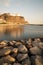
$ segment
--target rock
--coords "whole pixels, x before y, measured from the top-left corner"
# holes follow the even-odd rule
[[[15,57],[16,57],[18,53],[18,48],[15,48],[11,51],[14,53],[10,56]]]
[[[31,56],[31,65],[36,65],[35,61],[36,57],[37,56],[32,55],[34,56]]]
[[[28,49],[29,49],[33,47],[32,43],[29,42],[28,41],[26,45]]]
[[[18,47],[19,51],[19,52],[23,53],[27,53],[28,51],[25,45],[21,45]]]
[[[33,41],[30,39],[26,40],[22,40],[12,41],[7,41],[3,40],[5,41],[0,41],[0,65],[43,65],[43,42],[40,41],[40,39],[36,39]]]
[[[35,40],[33,41],[37,42],[41,42],[40,38],[35,38]]]
[[[15,45],[16,41],[12,41],[8,42],[9,47],[10,45],[13,46]]]
[[[12,51],[15,53],[13,54],[17,54],[18,52],[18,48],[14,48]]]
[[[8,46],[13,46],[14,44],[10,41],[9,43],[8,41]]]
[[[43,59],[42,61],[43,58],[41,56],[37,55],[35,56],[31,56],[31,59],[32,65],[43,65]]]
[[[43,61],[41,57],[42,56],[36,56],[35,63],[37,65],[43,65]]]
[[[4,63],[1,65],[8,65],[8,63]]]
[[[4,65],[11,65],[13,64],[6,63],[1,64]]]
[[[32,45],[35,46],[39,46],[40,41],[41,42],[40,38],[36,38],[33,42]]]
[[[27,42],[28,43],[32,43],[32,39],[30,37]]]
[[[7,42],[8,41],[3,41],[1,42],[0,43],[0,48],[2,48],[8,45]]]
[[[5,40],[3,41],[1,41],[0,44],[1,44],[4,45],[2,44],[6,45],[7,43],[7,41]]]
[[[15,46],[17,47],[21,45],[23,43],[19,42],[16,42]]]
[[[19,63],[15,63],[12,65],[22,65]]]
[[[37,55],[41,55],[41,50],[37,47],[33,47],[29,49],[31,53],[32,54]]]
[[[35,41],[32,43],[33,47],[37,46],[38,48],[39,43],[38,43]]]
[[[7,48],[13,50],[13,47],[11,46],[8,46],[4,47],[5,50]]]
[[[0,48],[0,49],[6,46],[6,45],[3,44],[3,46],[1,43]]]
[[[43,48],[43,42],[39,41],[41,40],[39,38],[37,43],[37,38],[35,42],[33,42],[33,46],[35,47],[36,45],[42,52]]]
[[[26,40],[20,40],[23,45],[26,45]]]
[[[8,56],[3,57],[3,61],[6,63],[10,63],[15,62],[15,58],[11,57],[13,56],[8,55]]]
[[[15,58],[17,55],[18,54],[13,54],[15,53],[11,54],[11,56]]]
[[[23,43],[25,43],[25,40],[19,40]]]
[[[29,24],[26,20],[25,22],[25,18],[22,16],[17,16],[17,14],[14,16],[9,13],[4,13],[0,15],[0,19],[1,19],[6,21],[6,25],[7,23],[11,23],[9,24],[13,23],[13,24],[17,25],[19,20],[19,25],[22,24]],[[9,22],[9,21],[10,21],[11,22]],[[4,23],[4,22],[3,21],[3,23]],[[15,24],[15,23],[16,23],[17,24]]]
[[[0,56],[2,56],[10,54],[11,50],[12,49],[6,48],[4,48],[0,50]]]
[[[0,60],[0,65],[2,65],[3,62],[4,64],[2,57]]]
[[[32,39],[30,37],[27,42],[26,40],[26,45],[29,50],[30,47],[31,49],[33,45],[32,44]]]
[[[12,41],[12,43],[16,44],[17,41],[13,40],[15,41]]]
[[[31,65],[30,59],[28,58],[22,61],[22,65]]]
[[[43,49],[43,42],[40,42],[39,44],[39,48],[42,49]]]
[[[28,56],[28,54],[20,54],[20,52],[17,56],[18,61],[21,61],[27,58]]]

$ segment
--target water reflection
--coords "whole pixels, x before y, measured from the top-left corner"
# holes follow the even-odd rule
[[[7,25],[3,24],[5,25],[0,25],[0,40],[9,39],[9,40],[18,39],[24,39],[31,38],[42,37],[43,39],[43,26],[33,25],[15,25],[17,26],[13,25]]]
[[[5,27],[4,25],[2,29],[1,27],[2,31],[0,33],[3,33],[5,35],[10,35],[16,38],[17,37],[19,37],[23,35],[24,29],[24,28],[18,25],[17,26],[11,25],[6,25]]]
[[[17,26],[15,28],[15,25],[12,29],[11,34],[11,36],[17,37],[21,37],[19,36],[23,35],[24,29],[23,27]]]

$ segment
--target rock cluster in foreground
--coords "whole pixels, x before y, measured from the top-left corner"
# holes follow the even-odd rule
[[[0,65],[43,65],[43,42],[38,38],[33,40],[31,39],[26,40],[22,40],[16,41],[17,40],[12,41],[8,41],[4,40],[5,41],[0,41]]]

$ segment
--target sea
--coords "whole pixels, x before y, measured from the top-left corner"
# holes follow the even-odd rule
[[[9,25],[9,26],[7,26],[8,27],[8,29],[6,28],[6,26],[4,26],[2,27],[2,30],[4,30],[4,28],[6,28],[5,32],[2,31],[0,31],[0,42],[1,40],[22,40],[22,39],[28,39],[28,38],[43,38],[43,25],[39,25],[39,24],[36,25],[36,24],[17,25],[17,26],[16,25]],[[1,26],[0,26],[0,29],[1,29]],[[12,27],[10,27],[10,26],[12,26]],[[11,30],[10,29],[11,28]],[[9,28],[10,27],[10,28]],[[10,31],[10,32],[9,32]]]

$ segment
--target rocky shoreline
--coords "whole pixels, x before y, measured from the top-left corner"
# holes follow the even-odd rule
[[[11,41],[3,40],[5,41],[0,41],[0,65],[43,65],[43,38],[42,40],[39,38],[33,39],[29,38],[28,40],[21,40],[15,41],[17,40]]]

